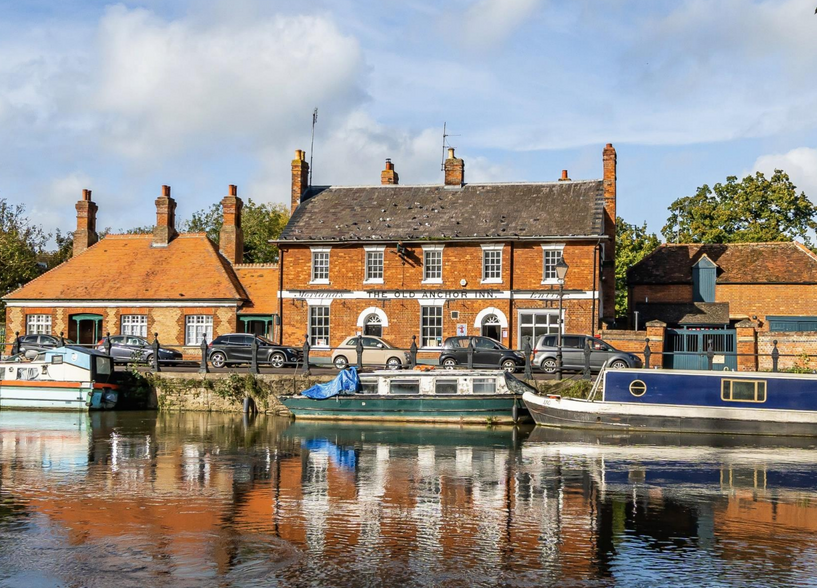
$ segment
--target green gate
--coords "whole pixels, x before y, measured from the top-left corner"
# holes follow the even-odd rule
[[[737,370],[736,339],[736,333],[735,329],[701,328],[680,328],[678,329],[668,329],[665,346],[664,363],[664,368],[677,369],[704,370],[708,369],[708,361],[707,352],[711,343],[713,354],[713,370]]]

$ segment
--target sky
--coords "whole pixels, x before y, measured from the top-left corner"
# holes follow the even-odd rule
[[[234,183],[245,200],[289,203],[290,163],[297,148],[309,150],[313,108],[319,109],[315,135],[313,178],[315,184],[377,184],[386,158],[391,158],[403,184],[441,183],[442,131],[446,122],[450,144],[465,161],[466,181],[553,181],[566,168],[573,179],[601,178],[603,145],[613,143],[618,153],[618,214],[659,233],[673,201],[731,176],[785,169],[799,188],[817,202],[817,18],[814,0],[607,0],[446,0],[317,0],[309,2],[190,0],[111,3],[92,0],[0,0],[0,198],[25,205],[30,218],[49,231],[75,229],[75,203],[88,187],[99,207],[98,226],[117,230],[153,224],[162,183],[171,185],[181,219],[220,200]]]

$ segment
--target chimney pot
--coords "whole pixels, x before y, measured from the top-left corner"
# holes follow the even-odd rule
[[[91,199],[92,191],[88,189],[83,189],[83,200],[86,201],[91,201]]]
[[[166,185],[162,185],[162,196],[168,198],[169,198],[171,194],[171,190],[170,186]]]
[[[560,180],[558,181],[571,181],[571,180],[568,175],[568,170],[562,170],[562,174]]]
[[[454,148],[449,147],[448,150],[448,159],[454,159],[455,157],[455,152]]]
[[[234,197],[237,196],[237,186],[235,185],[229,185],[229,195]]]

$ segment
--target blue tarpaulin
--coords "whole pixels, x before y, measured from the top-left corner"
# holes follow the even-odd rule
[[[356,453],[354,447],[339,446],[325,438],[317,438],[302,441],[302,446],[312,452],[328,455],[329,459],[337,466],[343,469],[354,471],[356,466]]]
[[[303,395],[309,398],[318,400],[330,398],[340,394],[357,392],[360,388],[360,381],[355,367],[351,367],[341,371],[335,379],[329,382],[317,384],[302,392]]]

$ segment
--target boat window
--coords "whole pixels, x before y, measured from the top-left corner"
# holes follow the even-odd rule
[[[420,385],[418,380],[392,380],[390,383],[390,394],[419,394]]]
[[[34,380],[38,379],[39,375],[39,370],[34,367],[23,367],[17,369],[17,380]]]
[[[102,375],[109,375],[111,372],[111,360],[107,357],[96,357],[96,373]]]
[[[726,401],[741,402],[749,402],[762,403],[766,401],[766,382],[762,381],[739,379],[740,380],[722,379],[722,400]]]
[[[491,394],[496,392],[496,378],[473,378],[473,394]]]
[[[643,396],[647,390],[647,386],[643,381],[639,380],[635,380],[630,383],[629,390],[632,395],[638,397]]]
[[[457,379],[436,379],[435,384],[435,394],[456,394],[458,389],[457,383]]]
[[[51,363],[56,365],[57,364],[62,364],[63,362],[63,356],[61,355],[52,355],[51,359]]]
[[[378,394],[378,385],[377,381],[373,382],[361,382],[360,394]]]

